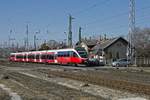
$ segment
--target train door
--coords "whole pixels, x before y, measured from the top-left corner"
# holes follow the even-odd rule
[[[25,54],[23,54],[23,62],[25,62]]]
[[[33,56],[34,60],[33,62],[36,62],[36,53],[33,53],[34,58]]]
[[[14,54],[14,56],[12,60],[15,61],[16,61],[16,54]]]
[[[26,55],[26,62],[29,62],[28,56],[29,56],[28,52]]]
[[[56,51],[54,54],[54,63],[58,63],[58,62],[57,58],[58,54]]]
[[[40,62],[40,53],[36,53],[35,56],[35,62]]]
[[[55,56],[54,52],[47,52],[47,60],[46,58],[47,61],[45,62],[50,63],[55,63]]]
[[[41,53],[41,63],[46,63],[47,58],[47,54],[45,53]]]
[[[71,60],[71,51],[66,51],[64,54],[64,62],[65,64],[69,64],[72,63]]]
[[[71,63],[71,58],[70,51],[61,51],[59,52],[58,52],[57,56],[57,60],[59,64],[67,64]]]

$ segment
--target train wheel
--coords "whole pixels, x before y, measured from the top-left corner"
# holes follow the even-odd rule
[[[78,67],[78,64],[74,63],[73,65],[76,67]]]

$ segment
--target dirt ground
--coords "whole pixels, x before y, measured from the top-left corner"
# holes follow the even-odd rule
[[[94,67],[89,68],[81,67],[83,68],[77,67],[66,66],[52,65],[39,64],[23,63],[16,63],[4,62],[0,62],[0,84],[4,84],[14,92],[18,94],[23,100],[106,100],[102,97],[97,95],[93,95],[83,91],[74,89],[64,86],[51,82],[45,80],[32,77],[20,73],[20,72],[24,72],[34,74],[38,76],[44,76],[49,77],[48,74],[52,71],[55,72],[62,72],[71,75],[75,74],[76,75],[87,76],[87,78],[92,78],[93,76],[93,79],[97,80],[100,78],[104,78],[109,80],[112,79],[117,80],[121,80],[135,82],[143,84],[149,84],[150,82],[150,72],[138,68],[108,68]],[[4,91],[0,89],[0,93],[2,91],[2,94],[0,94],[0,99],[1,100],[1,98],[6,98],[6,100],[8,100],[11,98],[8,93]],[[49,76],[52,77],[64,77],[60,75],[58,75],[58,76],[54,74],[55,75]],[[107,100],[111,100],[112,99],[107,99]],[[70,77],[65,77],[68,78]],[[93,85],[92,81],[91,82]]]
[[[5,73],[5,77],[0,80],[0,83],[5,85],[13,90],[13,92],[19,93],[17,94],[24,100],[105,100],[100,97],[91,95],[87,93],[84,93],[84,92],[72,89],[56,84],[42,80],[31,77],[17,73],[18,72],[8,72],[10,73]],[[8,95],[8,94],[3,91],[3,92],[0,96],[1,99],[0,100],[8,100],[10,99]]]
[[[10,98],[9,94],[5,92],[5,91],[0,88],[0,100],[10,100]]]

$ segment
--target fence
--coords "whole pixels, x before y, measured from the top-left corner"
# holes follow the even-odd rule
[[[150,67],[150,57],[140,57],[136,58],[136,65],[140,67]]]

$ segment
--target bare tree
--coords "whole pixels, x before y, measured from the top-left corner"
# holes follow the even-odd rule
[[[48,45],[50,49],[56,49],[57,48],[59,43],[57,41],[53,40],[49,40],[47,44]]]
[[[49,50],[49,45],[48,47],[46,43],[43,43],[40,48],[39,50]]]
[[[133,40],[132,38],[137,54],[136,52],[137,56],[150,56],[150,28],[143,28],[145,29],[136,28],[133,35]]]

